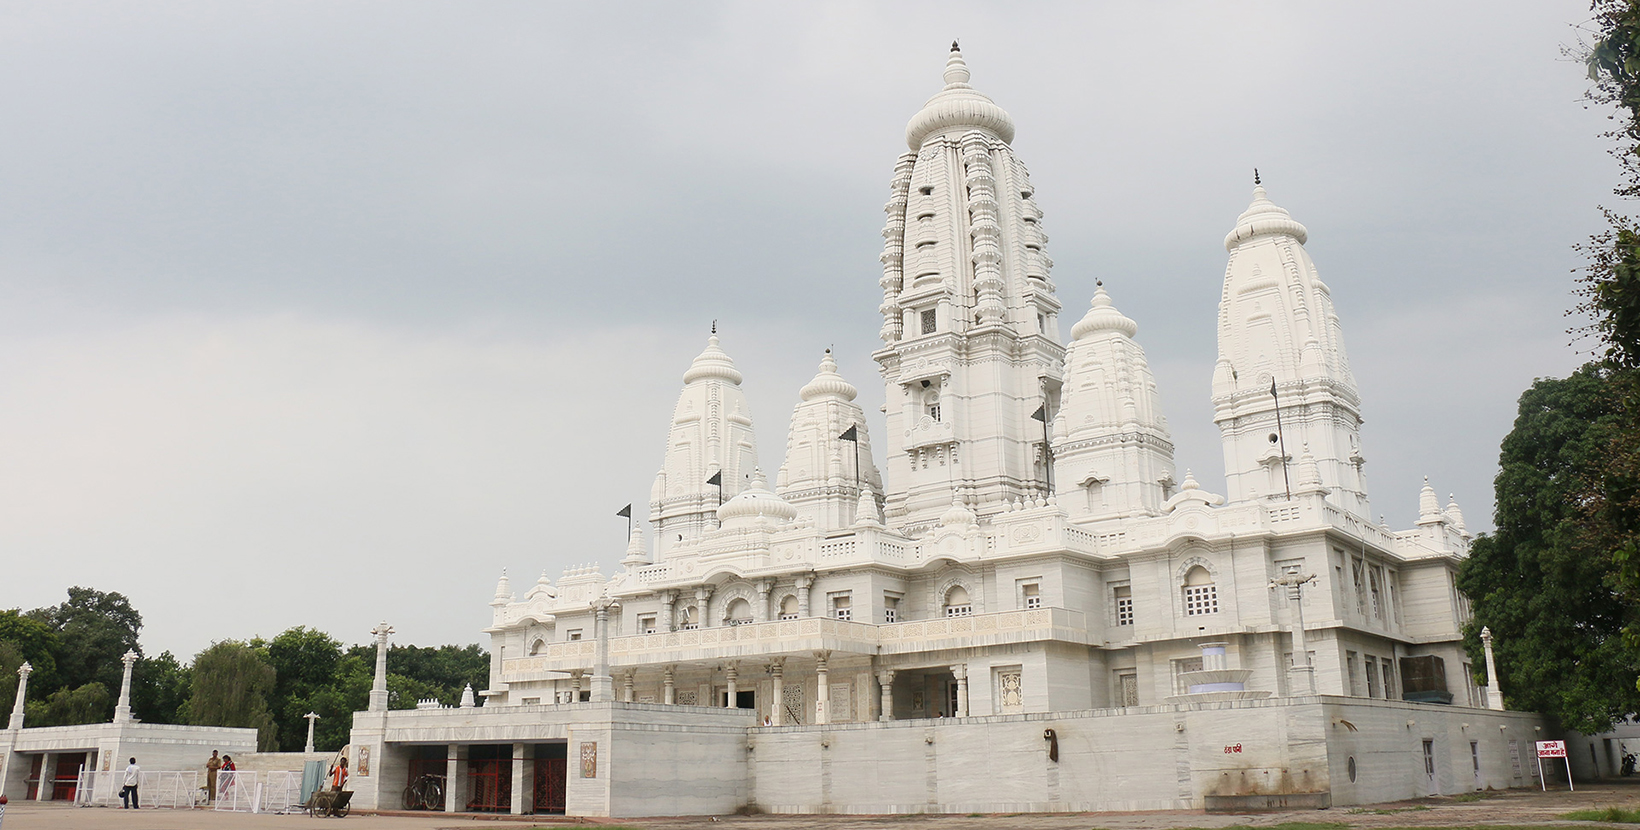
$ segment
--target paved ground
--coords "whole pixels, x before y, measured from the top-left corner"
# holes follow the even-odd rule
[[[1469,801],[1441,798],[1357,808],[1234,816],[1208,815],[1197,812],[1042,814],[965,816],[764,816],[705,818],[633,819],[610,823],[650,830],[693,830],[706,827],[739,830],[970,830],[1005,828],[1024,830],[1175,830],[1182,828],[1269,827],[1287,822],[1324,822],[1364,828],[1556,824],[1591,828],[1593,824],[1560,822],[1557,817],[1570,810],[1614,806],[1640,810],[1640,780],[1583,785],[1576,791],[1508,791]],[[333,826],[338,830],[520,830],[533,826],[597,826],[597,822],[536,817],[523,823],[509,817],[460,817],[444,815],[372,816],[358,814],[339,820],[289,816],[230,814],[201,811],[123,810],[26,803],[9,805],[0,830],[294,830]]]

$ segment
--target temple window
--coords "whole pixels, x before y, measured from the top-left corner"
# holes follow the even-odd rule
[[[937,309],[930,308],[920,311],[920,319],[921,333],[925,335],[935,333],[937,329]]]
[[[582,629],[572,629],[567,632],[567,640],[572,641],[577,641],[582,639]]]
[[[697,609],[692,605],[683,609],[680,615],[679,630],[694,630],[699,628],[699,617]]]
[[[753,622],[752,610],[749,602],[743,598],[737,598],[730,602],[725,613],[725,621],[727,625],[732,626],[744,625]]]
[[[798,598],[794,595],[788,595],[782,600],[778,617],[779,620],[798,620],[799,610]]]
[[[545,640],[538,638],[531,645],[528,654],[534,656],[541,654],[545,649],[546,645]]]
[[[852,599],[850,593],[845,592],[831,596],[831,617],[840,620],[850,620],[852,616]]]
[[[1218,613],[1218,606],[1216,588],[1211,575],[1204,567],[1199,565],[1190,569],[1185,576],[1183,591],[1186,616],[1195,616]]]
[[[1134,626],[1134,608],[1131,585],[1120,585],[1113,588],[1113,592],[1116,621],[1117,626]]]
[[[924,403],[927,416],[936,423],[941,421],[941,414],[940,395],[938,389],[929,389],[926,394]]]
[[[1039,583],[1032,582],[1021,585],[1022,602],[1024,609],[1033,609],[1040,608],[1042,604],[1041,592]]]
[[[898,607],[899,597],[890,595],[885,595],[884,600],[884,623],[893,623],[898,622]]]
[[[931,196],[934,190],[934,187],[930,185],[919,187],[918,192],[924,196]]]
[[[641,615],[638,618],[638,628],[641,633],[646,634],[653,634],[657,632],[657,616],[653,614]]]
[[[973,612],[972,600],[968,591],[962,585],[952,586],[945,596],[943,616],[950,618],[971,616]]]

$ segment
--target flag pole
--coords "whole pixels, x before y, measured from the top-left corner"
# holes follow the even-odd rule
[[[1290,477],[1288,466],[1288,457],[1285,449],[1284,434],[1281,421],[1279,400],[1275,378],[1272,376],[1270,391],[1275,404],[1275,413],[1277,428],[1278,446],[1280,452],[1287,500],[1291,500]]]

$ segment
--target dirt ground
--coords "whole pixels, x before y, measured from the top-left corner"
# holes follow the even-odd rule
[[[1363,807],[1237,815],[1207,815],[1200,812],[1100,813],[995,815],[834,816],[733,816],[716,819],[696,817],[607,821],[526,817],[474,817],[443,815],[354,815],[344,819],[312,819],[305,816],[258,815],[149,809],[138,811],[31,803],[8,805],[0,830],[260,830],[268,827],[289,830],[334,825],[340,830],[522,830],[535,825],[556,827],[614,825],[656,830],[692,830],[706,827],[745,830],[768,827],[777,830],[970,830],[1004,828],[1027,830],[1177,830],[1181,828],[1270,827],[1284,823],[1317,822],[1364,828],[1415,827],[1469,827],[1491,825],[1549,825],[1593,827],[1589,822],[1564,822],[1557,818],[1568,811],[1615,806],[1640,810],[1640,779],[1580,785],[1577,791],[1553,790],[1547,793],[1521,790],[1485,794],[1472,800],[1446,797]]]

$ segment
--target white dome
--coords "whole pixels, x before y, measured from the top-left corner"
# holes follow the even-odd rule
[[[719,341],[714,329],[705,350],[696,357],[691,366],[684,374],[683,380],[686,385],[697,380],[716,378],[738,385],[743,379],[741,374],[735,367],[731,359],[719,346]]]
[[[779,496],[768,490],[766,480],[760,469],[755,470],[749,487],[720,506],[717,511],[720,524],[726,526],[762,518],[772,519],[778,522],[789,521],[797,516],[797,509]]]
[[[1258,236],[1283,234],[1293,236],[1301,245],[1307,241],[1307,229],[1291,217],[1289,212],[1270,201],[1263,186],[1255,183],[1254,199],[1249,208],[1238,217],[1237,225],[1226,237],[1224,243],[1227,250],[1233,250],[1243,242]]]
[[[1015,127],[1008,113],[986,96],[973,89],[968,83],[970,75],[957,44],[953,43],[944,77],[946,84],[944,89],[928,100],[923,107],[907,124],[906,139],[911,150],[919,150],[926,139],[933,134],[959,128],[980,129],[994,134],[1005,143],[1011,143],[1015,134]]]
[[[1117,331],[1129,338],[1136,336],[1137,323],[1116,310],[1101,283],[1097,288],[1089,311],[1072,328],[1072,338],[1078,340],[1102,331]]]
[[[846,381],[837,371],[837,365],[828,348],[821,362],[816,376],[800,390],[801,401],[807,402],[823,397],[835,397],[845,401],[853,401],[857,395],[857,389]]]

